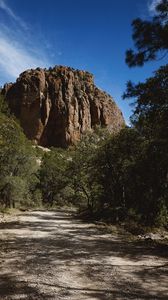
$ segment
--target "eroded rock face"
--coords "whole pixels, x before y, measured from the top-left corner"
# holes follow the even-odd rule
[[[92,130],[97,125],[108,128],[111,132],[117,132],[124,126],[124,120],[121,112],[115,103],[111,96],[97,88],[94,84],[93,75],[87,72],[73,69],[68,67],[57,66],[52,69],[47,70],[38,68],[34,70],[28,70],[22,73],[14,84],[5,84],[3,91],[12,113],[19,119],[26,135],[30,139],[36,141],[38,145],[47,146],[66,147],[80,140],[82,134],[87,131]]]

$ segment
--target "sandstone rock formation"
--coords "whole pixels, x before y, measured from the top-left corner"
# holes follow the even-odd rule
[[[97,88],[94,84],[93,75],[87,72],[78,70],[69,67],[57,66],[49,70],[38,68],[34,70],[28,70],[22,73],[14,84],[5,84],[3,91],[12,113],[19,119],[26,135],[30,139],[36,141],[37,144],[44,146],[66,147],[78,141],[83,133],[92,129],[97,125],[104,127],[108,127],[111,132],[118,132],[124,124],[124,120],[121,112],[115,103],[111,96]]]

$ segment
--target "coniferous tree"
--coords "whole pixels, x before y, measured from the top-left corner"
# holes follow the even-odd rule
[[[137,52],[131,49],[127,50],[126,55],[126,62],[130,67],[137,66],[142,66],[145,62],[157,59],[157,57],[160,59],[168,54],[168,0],[162,0],[156,7],[156,14],[151,21],[145,21],[140,19],[140,18],[133,20],[132,25],[133,32],[132,36],[134,43]]]

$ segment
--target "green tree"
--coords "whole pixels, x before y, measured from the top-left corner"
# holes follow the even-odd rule
[[[151,21],[145,21],[140,19],[140,18],[133,20],[132,24],[132,28],[133,32],[132,36],[134,43],[137,52],[131,49],[127,50],[126,55],[126,62],[130,67],[137,66],[141,66],[148,61],[154,60],[161,54],[163,58],[167,54],[168,50],[168,0],[162,0],[156,7],[157,14],[153,17]]]
[[[109,135],[108,131],[101,129],[97,128],[94,133],[88,133],[83,136],[81,140],[76,147],[74,153],[73,151],[72,160],[69,166],[69,178],[71,178],[71,184],[74,190],[75,198],[76,198],[75,202],[79,207],[86,208],[93,212],[97,210],[99,205],[101,196],[103,193],[103,188],[100,182],[99,183],[99,178],[98,174],[100,171],[97,162],[97,157],[96,155],[99,149],[106,139],[108,139]]]
[[[167,152],[168,148],[168,123],[167,119],[168,111],[168,65],[165,65],[155,72],[154,76],[149,78],[143,83],[133,84],[130,80],[127,84],[127,89],[123,98],[133,98],[134,102],[134,111],[131,120],[133,126],[145,140],[139,147],[142,153],[135,161],[134,178],[139,175],[140,185],[142,190],[141,195],[142,199],[138,199],[139,206],[138,210],[142,212],[148,222],[156,222],[158,219],[160,223],[166,224],[168,213],[168,199],[167,195],[168,191],[168,172],[167,168],[168,160]],[[133,35],[132,35],[137,53],[130,49],[126,53],[126,62],[130,68],[137,65],[142,66],[145,62],[156,59],[162,52],[162,57],[166,55],[168,50],[168,0],[162,0],[156,7],[157,14],[150,21],[143,21],[139,19],[134,20],[132,24],[133,28]]]
[[[167,172],[167,168],[164,167],[165,160],[167,161],[168,156],[165,150],[165,143],[160,141],[156,142],[156,140],[148,140],[140,134],[136,129],[130,128],[126,128],[117,135],[107,140],[97,153],[97,164],[93,165],[97,173],[97,179],[103,188],[103,193],[99,199],[100,203],[100,214],[106,216],[114,221],[120,220],[124,220],[131,217],[130,212],[134,212],[134,217],[139,221],[145,224],[154,224],[158,219],[160,223],[165,224],[166,220],[166,212],[168,207],[167,198],[168,189]],[[160,218],[163,214],[164,209],[164,218]]]
[[[15,208],[16,204],[19,207],[23,205],[25,205],[29,198],[29,192],[26,180],[18,176],[5,176],[2,180],[1,178],[0,186],[1,192],[1,196],[3,200],[2,204],[6,205],[5,206],[10,208],[11,207]]]
[[[65,204],[65,199],[60,199],[60,195],[68,184],[68,178],[66,174],[66,169],[70,159],[71,159],[69,152],[62,149],[56,149],[52,148],[52,150],[44,155],[40,171],[40,182],[43,198],[43,202],[47,205],[52,206],[55,204]]]
[[[133,114],[131,118],[132,124],[143,134],[148,138],[153,137],[161,138],[167,139],[168,133],[168,117],[167,119],[168,111],[168,65],[162,67],[157,71],[153,77],[147,79],[145,83],[139,83],[135,85],[131,82],[128,82],[126,91],[123,98],[133,98],[135,102],[135,108]]]
[[[26,201],[30,200],[28,196],[30,190],[30,182],[32,182],[32,178],[36,178],[37,166],[36,159],[31,143],[27,140],[22,131],[19,125],[12,118],[7,116],[3,114],[0,114],[0,195],[1,203],[8,207],[14,206],[21,201],[23,204],[23,199]],[[20,200],[19,202],[18,197]]]
[[[132,129],[126,128],[121,131],[118,135],[112,137],[106,141],[104,145],[100,148],[97,154],[97,165],[99,165],[100,172],[99,173],[99,181],[102,183],[104,192],[103,196],[101,200],[101,210],[111,211],[111,218],[117,219],[124,216],[129,208],[134,206],[135,197],[136,192],[135,184],[133,188],[131,177],[133,172],[133,167],[136,162],[136,158],[140,150],[138,146],[140,143],[140,138],[138,132]]]

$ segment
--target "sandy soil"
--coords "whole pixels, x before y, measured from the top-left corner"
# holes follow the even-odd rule
[[[37,212],[22,213],[15,219],[10,219],[8,222],[0,224],[0,299],[5,300],[10,300],[21,299],[28,300],[35,299],[94,300],[133,299],[168,299],[168,268],[167,249],[163,247],[162,249],[143,242],[127,241],[124,235],[113,233],[109,234],[104,232],[94,224],[87,224],[73,218],[71,214],[63,211],[51,212],[35,211]]]

